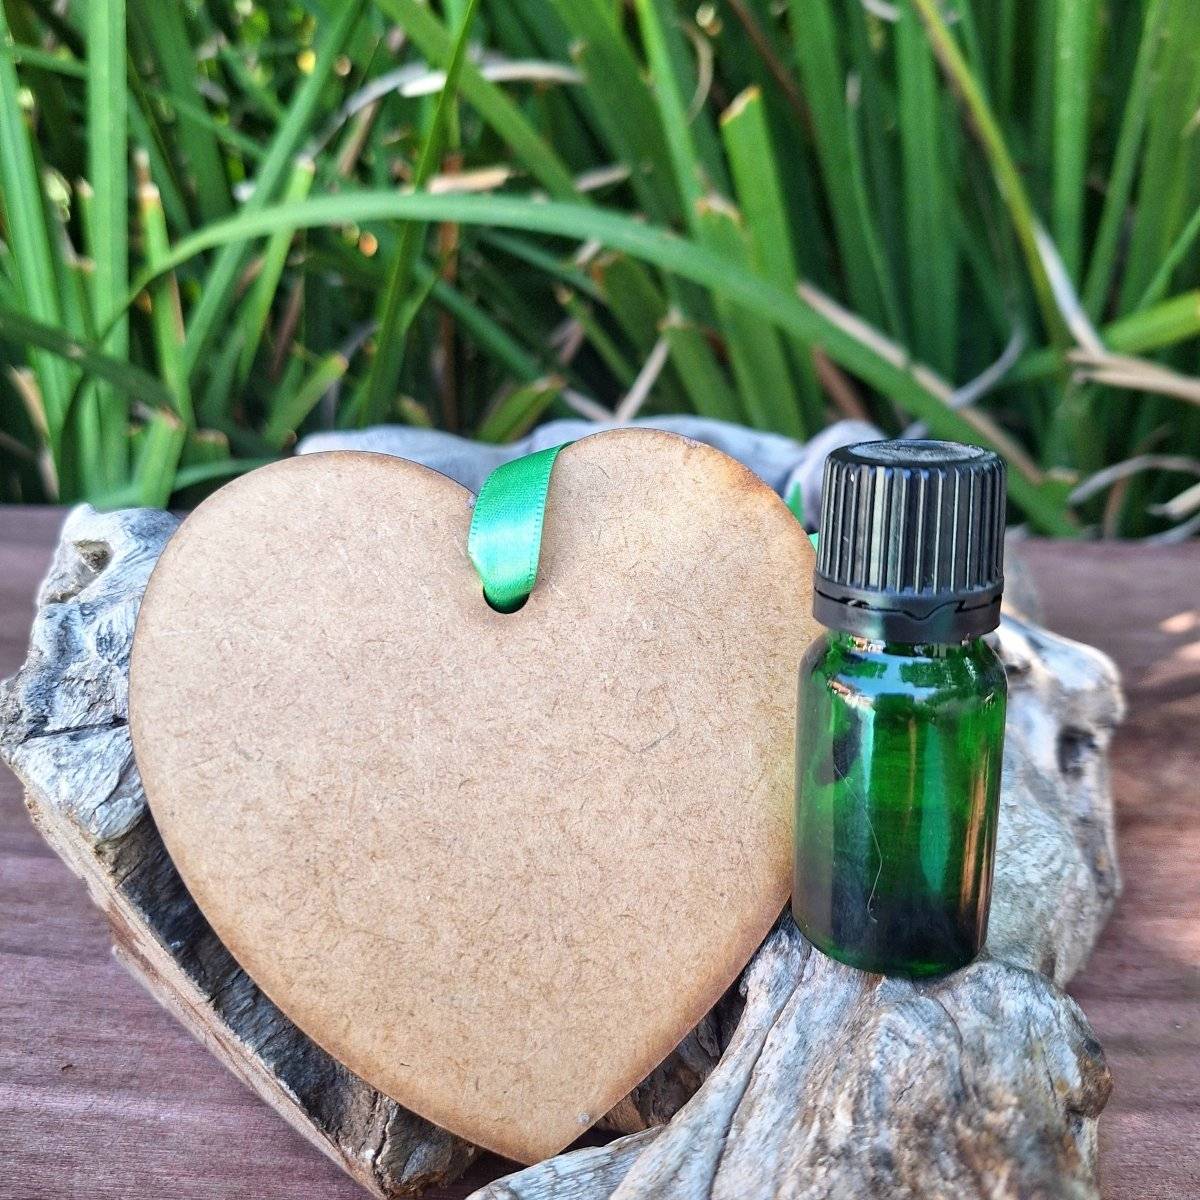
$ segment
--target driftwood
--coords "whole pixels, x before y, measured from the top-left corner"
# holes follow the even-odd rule
[[[1111,1087],[1100,1049],[1076,1005],[1057,989],[1083,964],[1119,890],[1105,750],[1122,707],[1114,667],[1099,653],[1008,617],[999,636],[1012,690],[989,955],[962,973],[923,986],[863,975],[831,962],[810,948],[785,917],[767,940],[732,992],[662,1066],[604,1120],[607,1128],[633,1136],[558,1157],[484,1188],[486,1197],[846,1197],[1096,1196],[1096,1120]],[[71,513],[41,595],[28,661],[0,694],[0,751],[24,782],[32,819],[108,916],[119,957],[181,1021],[291,1124],[377,1196],[404,1195],[460,1174],[476,1152],[373,1090],[311,1043],[259,992],[214,936],[179,881],[146,809],[126,730],[128,655],[136,610],[150,570],[176,521],[144,509],[102,516],[85,507]]]

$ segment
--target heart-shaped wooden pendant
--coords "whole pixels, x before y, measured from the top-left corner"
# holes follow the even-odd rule
[[[729,987],[786,902],[790,880],[796,666],[815,629],[810,616],[811,548],[802,528],[774,494],[738,463],[711,448],[662,432],[623,430],[587,437],[561,452],[551,480],[538,584],[522,609],[505,616],[488,607],[465,549],[474,497],[447,477],[403,460],[360,452],[299,456],[228,484],[189,516],[161,556],[141,607],[132,659],[131,733],[146,793],[166,845],[200,908],[249,974],[304,1032],[385,1094],[475,1143],[528,1162],[563,1149],[652,1070]]]

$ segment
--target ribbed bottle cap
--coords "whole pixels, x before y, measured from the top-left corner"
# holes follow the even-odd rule
[[[1003,547],[1005,512],[1005,467],[992,451],[951,442],[928,440],[897,440],[862,443],[831,452],[824,469],[821,521],[814,586],[814,616],[826,626],[870,638],[912,643],[956,642],[978,636],[998,626],[1003,579]]]

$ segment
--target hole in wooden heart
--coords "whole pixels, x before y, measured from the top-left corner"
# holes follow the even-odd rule
[[[522,609],[528,601],[528,595],[521,598],[515,603],[509,606],[503,607],[495,603],[487,597],[486,592],[481,590],[483,597],[489,608],[502,615],[510,615]]]

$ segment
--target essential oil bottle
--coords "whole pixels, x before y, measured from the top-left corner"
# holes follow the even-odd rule
[[[825,465],[813,613],[829,630],[812,644],[800,667],[796,786],[796,854],[792,909],[797,926],[822,952],[865,971],[916,977],[940,975],[967,964],[985,944],[990,900],[1006,705],[1006,681],[1002,664],[982,636],[998,625],[1003,578],[1005,468],[997,455],[979,448],[939,440],[870,442],[836,450]]]

